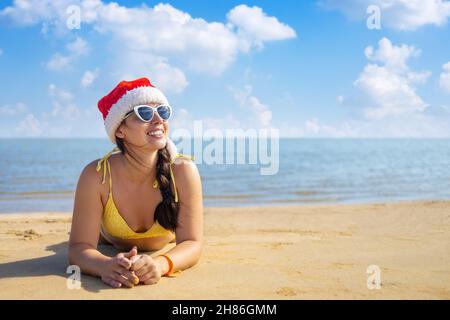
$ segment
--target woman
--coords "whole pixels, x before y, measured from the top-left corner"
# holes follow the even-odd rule
[[[137,283],[150,284],[157,283],[162,276],[172,276],[183,270],[196,264],[201,256],[203,237],[203,213],[201,180],[196,165],[185,156],[177,153],[175,145],[168,137],[169,126],[168,121],[172,114],[172,110],[162,92],[153,86],[146,77],[132,81],[122,81],[107,95],[99,101],[98,107],[103,115],[106,131],[110,139],[117,147],[100,159],[91,162],[82,171],[76,188],[72,225],[69,243],[69,263],[79,266],[82,272],[101,277],[104,282],[113,287],[132,287]],[[113,257],[105,256],[96,249],[99,242],[110,243],[122,252]],[[176,245],[163,255],[155,257],[145,254],[138,254],[138,250],[151,251],[162,249],[169,243],[175,241]]]

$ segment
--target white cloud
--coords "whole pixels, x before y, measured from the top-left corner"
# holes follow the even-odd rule
[[[296,32],[289,26],[278,21],[277,17],[271,17],[266,15],[261,8],[255,6],[251,7],[243,4],[235,7],[227,14],[227,18],[231,24],[237,27],[240,34],[254,42],[258,45],[262,45],[263,41],[271,41],[288,39],[296,37]]]
[[[352,136],[353,132],[347,122],[345,122],[343,127],[341,128],[321,123],[317,118],[311,118],[313,119],[305,120],[304,127],[299,130],[302,136],[326,137],[347,137]]]
[[[81,85],[84,87],[88,87],[92,85],[95,80],[98,76],[99,72],[98,68],[94,70],[89,70],[85,71],[82,77],[81,81]]]
[[[48,89],[50,99],[52,103],[52,109],[50,113],[44,113],[44,119],[48,120],[49,117],[57,117],[62,120],[71,121],[79,119],[81,114],[80,110],[73,101],[73,94],[68,91],[58,88],[55,84],[50,84]]]
[[[357,111],[363,108],[363,117],[358,117],[358,112],[342,122],[324,123],[316,117],[307,120],[302,124],[297,121],[285,121],[280,127],[280,136],[289,137],[357,137],[362,138],[409,137],[413,138],[430,137],[442,138],[450,136],[450,107],[442,105],[438,107],[429,105],[425,102],[416,91],[416,85],[425,83],[430,75],[430,71],[417,72],[410,69],[409,59],[420,56],[420,50],[412,46],[402,45],[393,45],[389,39],[383,37],[375,48],[370,46],[365,49],[365,54],[369,62],[354,83],[357,89],[356,94],[344,97],[338,95],[337,100],[342,102],[343,107],[355,107]],[[450,64],[444,64],[443,71],[450,69]]]
[[[109,67],[115,71],[111,80],[113,84],[123,79],[134,79],[150,75],[151,82],[157,87],[163,90],[163,92],[168,93],[172,92],[177,93],[182,92],[187,87],[188,83],[185,73],[180,69],[169,64],[166,58],[145,54],[144,52],[132,51],[126,51],[121,55],[116,57],[113,62],[117,65]]]
[[[280,127],[280,137],[330,137],[339,138],[343,137],[352,138],[422,138],[426,137],[433,138],[446,138],[450,137],[450,107],[442,106],[431,112],[427,112],[396,115],[381,119],[374,119],[370,120],[362,119],[348,119],[344,121],[335,123],[326,123],[315,117],[300,123],[298,121],[292,122],[287,121],[282,123]]]
[[[398,30],[415,30],[420,27],[427,25],[432,25],[441,26],[445,24],[450,16],[450,2],[446,0],[350,0],[346,1],[336,0],[324,0],[320,2],[327,8],[340,10],[352,19],[367,19],[366,9],[370,5],[375,5],[379,7],[381,11],[381,25]]]
[[[65,103],[72,101],[73,97],[73,95],[68,91],[61,89],[57,88],[57,86],[53,84],[50,84],[49,87],[48,91],[50,98],[54,101],[59,101]]]
[[[56,71],[65,70],[69,68],[71,60],[69,56],[65,56],[58,53],[55,53],[51,58],[46,64],[46,66],[48,69]]]
[[[79,37],[77,37],[74,41],[67,44],[65,49],[69,52],[65,55],[59,53],[55,53],[51,58],[46,64],[47,68],[51,70],[56,71],[66,70],[71,68],[73,62],[76,61],[79,57],[84,56],[88,54],[90,49],[86,41]]]
[[[439,79],[440,87],[443,89],[447,92],[450,93],[450,61],[448,62],[442,66],[443,70],[441,74],[440,75],[440,81]]]
[[[80,37],[77,37],[74,41],[67,44],[66,47],[69,52],[72,55],[76,57],[83,56],[88,54],[90,49],[86,41]]]
[[[391,115],[395,115],[414,112],[421,112],[428,106],[416,92],[414,85],[424,83],[431,74],[429,71],[419,72],[412,72],[407,63],[408,58],[420,55],[420,51],[413,47],[404,45],[400,46],[394,46],[388,38],[382,38],[378,44],[378,50],[368,46],[365,51],[366,57],[371,61],[381,63],[379,64],[373,63],[367,64],[357,80],[353,83],[361,92],[364,100],[361,104],[366,104],[365,116],[370,119],[379,119]]]
[[[22,136],[29,137],[35,137],[41,135],[43,131],[41,122],[37,119],[35,118],[33,114],[27,114],[23,120],[21,120],[16,128],[16,132]]]
[[[126,7],[113,2],[107,3],[97,0],[15,0],[13,5],[0,11],[0,16],[8,17],[18,23],[24,25],[45,24],[45,29],[54,28],[66,29],[65,22],[67,15],[65,11],[69,5],[77,5],[81,7],[82,28],[89,24],[97,33],[111,35],[111,45],[110,66],[112,75],[123,76],[125,70],[131,74],[163,71],[167,72],[161,83],[175,92],[181,92],[188,84],[185,74],[186,69],[213,75],[220,75],[234,62],[239,54],[248,52],[252,47],[261,46],[266,42],[286,39],[295,37],[295,31],[275,18],[269,16],[257,7],[238,6],[231,10],[228,16],[231,20],[226,23],[216,22],[209,22],[201,18],[196,18],[168,4],[160,3],[151,8],[144,4],[139,7]],[[64,55],[57,53],[47,65],[54,70],[67,69],[73,61],[70,54]],[[146,57],[141,60],[130,60],[129,56],[135,56]],[[246,23],[242,18],[249,18]]]
[[[403,44],[400,46],[394,46],[388,38],[382,38],[378,44],[378,49],[374,50],[372,46],[367,47],[364,52],[367,59],[372,61],[384,63],[388,68],[400,71],[408,69],[407,60],[412,57],[417,57],[420,55],[421,51],[413,46],[410,46]]]
[[[252,93],[252,87],[248,84],[244,89],[240,89],[231,87],[229,89],[232,93],[234,98],[240,105],[242,107],[250,109],[251,113],[248,117],[249,121],[251,122],[250,126],[259,128],[260,127],[267,127],[271,126],[272,116],[272,111],[256,97]]]
[[[29,112],[16,124],[12,124],[15,133],[20,136],[35,137],[107,137],[104,128],[104,124],[98,113],[97,107],[93,105],[89,108],[79,108],[74,101],[74,95],[70,92],[59,87],[51,83],[48,88],[48,93],[51,103],[51,110],[36,114]],[[1,136],[10,136],[10,130],[0,130]]]
[[[8,115],[12,116],[20,114],[25,112],[26,110],[27,112],[27,107],[23,102],[19,102],[14,105],[15,106],[10,106],[8,105],[0,107],[0,115]]]

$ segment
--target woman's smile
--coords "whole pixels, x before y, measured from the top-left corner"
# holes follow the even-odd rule
[[[162,138],[164,135],[164,131],[160,129],[156,129],[158,130],[154,130],[147,132],[147,136],[148,135],[152,137],[158,138]]]

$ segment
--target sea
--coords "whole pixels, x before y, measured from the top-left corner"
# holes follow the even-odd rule
[[[249,206],[360,203],[380,203],[415,200],[450,200],[450,139],[403,139],[295,138],[280,138],[276,147],[270,146],[264,153],[258,144],[257,157],[248,140],[239,151],[236,142],[231,156],[224,143],[222,150],[217,151],[202,140],[200,148],[188,150],[178,149],[181,153],[194,156],[202,181],[204,207]],[[81,172],[88,163],[103,156],[114,147],[106,138],[0,138],[0,213],[73,211],[75,189]],[[238,152],[242,157],[238,162]],[[237,155],[233,161],[233,152]]]

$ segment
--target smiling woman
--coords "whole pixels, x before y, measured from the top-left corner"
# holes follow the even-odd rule
[[[78,265],[83,272],[101,277],[104,282],[114,287],[131,286],[139,283],[150,284],[158,282],[163,275],[172,276],[198,262],[202,250],[203,234],[203,206],[201,182],[197,167],[188,157],[178,153],[176,147],[168,137],[169,125],[168,121],[172,114],[172,109],[163,93],[152,85],[146,77],[132,81],[122,81],[107,95],[100,100],[98,106],[103,115],[106,130],[110,140],[118,146],[101,159],[92,162],[86,166],[80,176],[77,187],[69,246],[69,263]],[[98,241],[109,244],[123,251],[114,257],[107,257],[97,250]],[[155,257],[145,254],[138,254],[138,250],[143,251],[159,250],[175,240],[176,246],[164,254]],[[97,173],[103,169],[101,182]],[[108,182],[106,189],[106,176],[108,172]]]

